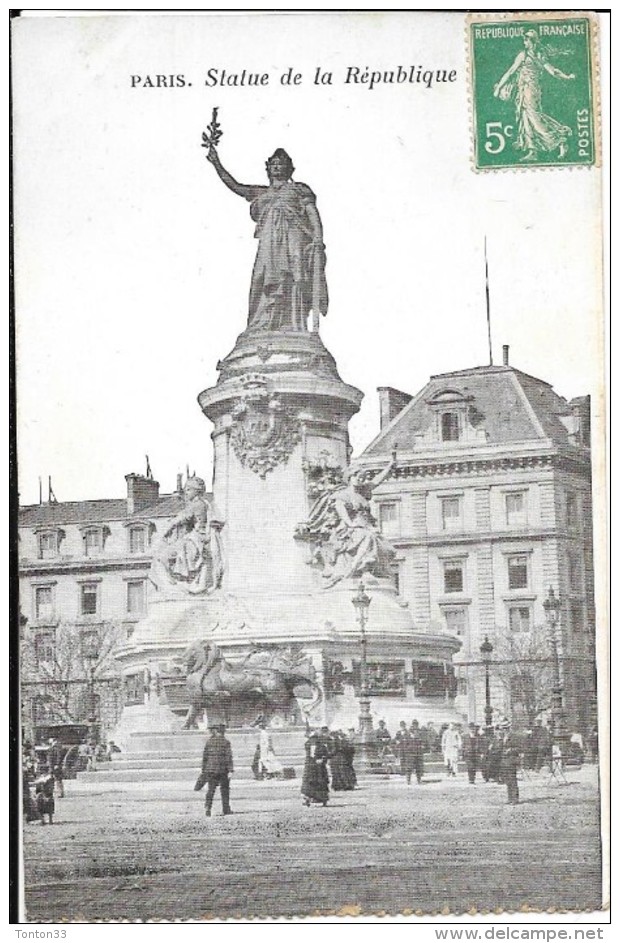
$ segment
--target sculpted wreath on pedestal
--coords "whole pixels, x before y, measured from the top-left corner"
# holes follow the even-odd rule
[[[248,467],[262,478],[278,464],[286,461],[301,436],[299,423],[286,413],[281,402],[268,392],[265,379],[261,376],[246,378],[246,392],[233,408],[233,427],[231,433],[231,444],[241,464]]]
[[[185,507],[173,520],[154,549],[151,578],[160,592],[168,590],[195,595],[209,593],[220,586],[223,574],[223,565],[219,532],[224,524],[214,516],[212,508],[205,495],[205,483],[201,478],[189,477],[184,490]]]
[[[359,577],[367,572],[377,577],[391,577],[391,566],[395,553],[391,544],[382,537],[372,514],[367,493],[387,478],[395,466],[395,457],[389,464],[370,484],[363,482],[360,475],[350,470],[343,470],[341,481],[333,484],[315,501],[307,521],[298,526],[295,536],[314,545],[312,561],[322,567],[322,577],[326,588],[333,586],[342,579]]]
[[[269,186],[240,184],[223,166],[216,149],[221,134],[215,110],[210,136],[203,135],[203,146],[208,147],[207,157],[222,181],[232,192],[249,201],[251,217],[256,224],[255,236],[258,240],[258,248],[251,281],[247,330],[252,332],[285,331],[303,332],[308,330],[308,315],[313,312],[313,330],[318,330],[319,313],[326,315],[328,304],[322,222],[316,205],[316,196],[306,184],[291,180],[294,169],[290,156],[280,147],[266,162]]]
[[[281,648],[258,648],[247,655],[241,663],[234,663],[227,660],[218,646],[206,640],[201,640],[190,645],[184,654],[184,660],[190,704],[184,726],[187,730],[196,726],[196,722],[202,710],[210,705],[221,704],[223,698],[251,699],[267,711],[279,708],[286,709],[298,688],[309,687],[313,692],[312,702],[304,711],[308,715],[322,699],[322,692],[315,680],[315,668],[310,658],[299,648],[292,646]]]

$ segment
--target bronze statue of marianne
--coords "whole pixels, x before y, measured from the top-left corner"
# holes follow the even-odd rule
[[[313,191],[305,184],[291,180],[294,169],[290,156],[282,149],[278,148],[266,163],[269,186],[239,184],[224,168],[215,147],[211,145],[206,156],[228,189],[250,201],[250,215],[256,224],[255,235],[259,242],[251,282],[249,305],[248,330],[257,332],[274,331],[307,332],[309,313],[313,314],[312,330],[318,330],[319,313],[326,315],[328,305],[322,225]]]

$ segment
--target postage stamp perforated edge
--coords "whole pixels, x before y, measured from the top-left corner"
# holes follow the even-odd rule
[[[485,174],[489,172],[509,173],[561,171],[583,171],[601,167],[602,142],[601,137],[601,94],[600,33],[598,16],[591,11],[550,11],[475,13],[466,15],[464,27],[465,34],[467,89],[470,137],[470,167],[476,174]],[[475,77],[471,27],[475,24],[501,24],[526,21],[537,23],[553,20],[576,20],[585,18],[589,24],[590,93],[592,110],[592,127],[594,160],[587,163],[517,163],[500,166],[479,166],[476,151],[477,130],[475,100]]]

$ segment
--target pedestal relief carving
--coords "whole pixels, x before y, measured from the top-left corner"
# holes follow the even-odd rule
[[[395,552],[391,544],[382,537],[370,509],[370,502],[367,495],[368,487],[352,469],[338,469],[326,464],[307,468],[310,495],[316,498],[307,521],[299,525],[295,534],[296,539],[307,541],[314,546],[312,561],[321,568],[325,587],[331,587],[344,578],[355,578],[367,573],[380,577],[391,577],[391,566]],[[394,467],[394,461],[374,480],[377,485],[388,476]]]
[[[233,409],[233,424],[230,441],[237,457],[241,463],[263,478],[279,464],[286,462],[301,437],[301,428],[297,419],[287,415],[283,405],[277,397],[269,392],[266,379],[260,376],[247,377],[244,384],[246,390]]]

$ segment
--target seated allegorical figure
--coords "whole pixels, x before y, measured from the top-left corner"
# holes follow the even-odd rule
[[[160,591],[172,587],[191,594],[208,593],[220,585],[223,573],[222,555],[219,534],[223,524],[214,514],[211,506],[205,495],[205,483],[201,478],[189,477],[184,490],[185,506],[168,527],[154,551],[151,578]]]
[[[381,483],[394,468],[393,461],[367,486],[354,471],[348,470],[343,471],[343,479],[316,500],[309,517],[297,530],[298,539],[307,540],[315,545],[314,560],[322,566],[322,575],[327,588],[343,579],[355,577],[368,573],[378,577],[390,577],[394,550],[390,543],[383,538],[371,513],[370,502],[365,492]]]

